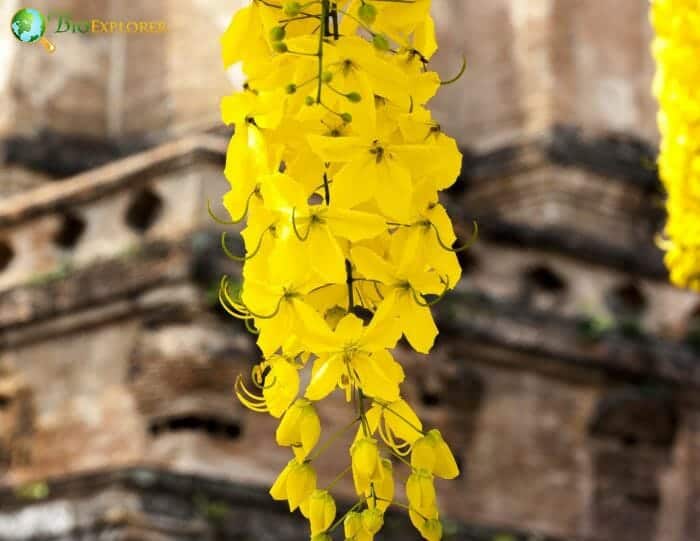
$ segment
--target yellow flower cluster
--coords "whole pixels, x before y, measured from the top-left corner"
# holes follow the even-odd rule
[[[700,3],[696,0],[652,0],[651,19],[657,35],[651,47],[658,66],[653,90],[661,105],[658,120],[661,136],[659,171],[668,195],[667,204],[668,219],[665,230],[665,238],[661,243],[666,250],[665,260],[673,283],[700,291],[700,91],[700,62]]]
[[[234,223],[247,220],[242,234],[247,254],[239,257],[230,253],[223,235],[224,250],[244,262],[242,288],[236,293],[224,277],[219,294],[223,307],[254,331],[264,359],[252,369],[252,386],[237,378],[236,393],[245,406],[280,419],[276,435],[278,445],[290,448],[293,456],[269,491],[274,499],[287,501],[291,511],[299,508],[310,524],[311,540],[325,541],[342,525],[347,540],[368,541],[382,528],[384,511],[392,504],[408,509],[411,521],[426,540],[436,541],[442,536],[433,478],[454,478],[459,474],[454,457],[438,430],[426,430],[399,390],[405,373],[391,352],[402,335],[417,352],[429,353],[438,332],[429,307],[459,282],[461,274],[452,224],[437,194],[454,183],[460,172],[461,155],[454,140],[445,135],[424,106],[441,85],[438,75],[425,67],[437,48],[429,0],[315,0],[307,1],[256,0],[236,13],[222,40],[225,66],[240,63],[247,80],[243,91],[222,99],[222,121],[236,126],[228,149],[225,173],[232,187],[222,200]],[[349,450],[348,467],[322,489],[313,465],[316,458],[344,433],[356,427],[356,436]],[[339,388],[354,409],[353,421],[320,444],[321,425],[315,404]],[[340,518],[328,489],[350,472],[359,501]],[[407,465],[406,504],[394,501],[394,474],[390,455]]]

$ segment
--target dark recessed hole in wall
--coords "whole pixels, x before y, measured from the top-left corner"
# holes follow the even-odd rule
[[[151,189],[145,188],[136,194],[129,205],[125,217],[125,221],[129,227],[139,233],[144,233],[153,226],[162,211],[163,203],[161,198]]]
[[[540,290],[553,293],[560,293],[566,290],[566,282],[562,277],[549,267],[545,265],[538,265],[528,269],[525,273],[525,279],[527,283]]]
[[[64,249],[72,249],[77,245],[85,230],[86,224],[84,220],[78,216],[70,212],[63,215],[61,225],[55,234],[53,239],[56,245]]]
[[[14,256],[14,251],[12,247],[8,241],[0,239],[0,272],[4,271],[10,264]]]
[[[168,433],[185,431],[196,432],[203,432],[209,436],[233,440],[237,440],[240,436],[242,431],[239,423],[235,421],[223,419],[215,416],[199,415],[192,414],[162,418],[152,421],[149,426],[149,431],[151,435],[155,437],[164,435]]]
[[[429,407],[436,407],[440,405],[442,401],[440,394],[436,391],[426,389],[421,392],[420,397],[421,402],[424,406]]]
[[[614,288],[609,292],[607,302],[611,310],[618,315],[640,315],[647,307],[647,299],[640,287],[633,283],[627,283]]]

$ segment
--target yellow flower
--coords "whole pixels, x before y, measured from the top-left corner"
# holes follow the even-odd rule
[[[387,261],[369,249],[359,246],[352,250],[352,257],[360,274],[364,277],[386,285],[389,292],[395,296],[396,309],[399,314],[402,330],[412,347],[418,352],[428,353],[432,347],[438,332],[429,307],[422,295],[439,293],[446,290],[446,284],[441,284],[440,279],[436,272],[427,269],[420,256],[416,256],[416,252],[420,252],[418,244],[419,237],[414,235],[410,237],[393,237],[392,246],[405,239],[413,243],[408,247],[403,242],[400,250],[393,250],[394,260]]]
[[[382,528],[384,516],[382,511],[377,508],[365,509],[361,514],[361,517],[363,529],[373,536]]]
[[[372,483],[382,481],[384,474],[384,470],[377,446],[377,441],[372,438],[364,438],[355,442],[351,447],[350,451],[352,462],[352,469],[356,492],[360,495],[364,494],[370,487]]]
[[[278,426],[276,434],[276,440],[279,446],[291,446],[298,461],[303,461],[309,454],[319,440],[321,431],[320,419],[313,405],[307,400],[303,399],[299,399],[287,410]]]
[[[393,312],[393,302],[388,298],[377,310],[369,325],[365,327],[360,319],[351,313],[343,317],[333,332],[316,311],[307,306],[302,307],[299,313],[304,329],[301,335],[309,346],[319,357],[314,363],[311,379],[304,396],[311,400],[320,400],[333,391],[342,376],[346,376],[363,390],[367,396],[377,397],[390,401],[398,400],[399,385],[404,378],[403,370],[387,350],[395,345],[400,335],[397,318]]]
[[[394,486],[393,467],[390,460],[383,458],[381,464],[382,473],[379,481],[374,484],[374,498],[371,490],[366,490],[364,494],[367,499],[367,505],[371,508],[376,508],[383,513],[392,503],[394,496]]]
[[[414,470],[407,479],[406,486],[406,491],[407,497],[411,506],[420,511],[433,509],[436,504],[436,496],[433,481],[433,476],[429,471],[422,469]]]
[[[444,479],[451,479],[456,478],[459,474],[459,470],[454,457],[448,446],[437,429],[432,429],[425,436],[419,439],[414,443],[411,456],[411,465],[415,468],[427,470],[435,475]]]
[[[302,514],[309,520],[312,537],[325,532],[332,524],[336,515],[336,505],[334,500],[330,494],[325,490],[320,490],[316,489],[313,493],[310,498],[304,501],[300,506]]]
[[[287,500],[289,505],[290,511],[294,511],[303,502],[310,497],[316,488],[316,474],[313,468],[307,463],[299,463],[296,459],[292,459],[282,471],[269,491],[274,500]]]
[[[297,367],[282,356],[272,356],[269,361],[269,365],[270,369],[265,381],[270,382],[263,386],[262,393],[266,403],[269,412],[274,418],[279,418],[297,396],[299,388],[299,376]]]

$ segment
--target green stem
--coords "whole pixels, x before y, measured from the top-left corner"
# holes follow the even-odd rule
[[[330,491],[351,469],[352,467],[353,466],[349,465],[330,482],[328,486],[324,487],[326,491]]]
[[[338,519],[336,521],[327,531],[332,532],[341,524],[350,513],[354,511],[363,504],[365,500],[362,499],[355,504],[343,515]]]
[[[310,462],[314,460],[324,452],[331,445],[341,436],[356,423],[361,419],[355,417],[350,423],[343,427],[338,431],[333,434],[319,447],[307,458],[307,461]]]
[[[318,83],[316,101],[317,103],[321,103],[322,89],[323,59],[323,44],[327,33],[328,25],[328,20],[330,5],[330,0],[322,0],[322,10],[320,23],[319,42],[317,54],[318,58]]]
[[[350,261],[346,259],[345,263],[346,269],[346,283],[348,290],[348,312],[352,312],[354,305],[353,282],[354,280],[352,274],[352,265]]]

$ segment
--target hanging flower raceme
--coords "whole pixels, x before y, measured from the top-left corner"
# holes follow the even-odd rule
[[[342,527],[347,540],[370,541],[382,527],[386,510],[391,504],[407,509],[412,523],[426,540],[438,540],[443,536],[433,478],[451,479],[459,475],[456,460],[437,429],[427,430],[401,394],[404,371],[391,352],[403,334],[416,351],[428,354],[438,333],[430,307],[461,279],[453,226],[437,195],[458,177],[462,159],[454,140],[444,134],[425,106],[441,85],[438,75],[426,67],[436,48],[429,0],[314,0],[308,1],[256,0],[236,13],[222,40],[224,65],[239,63],[247,79],[243,91],[222,100],[222,121],[236,127],[228,150],[225,174],[232,187],[222,200],[231,217],[222,224],[243,223],[244,254],[233,254],[224,233],[221,244],[229,256],[244,263],[242,288],[234,288],[226,276],[222,281],[219,297],[225,309],[256,333],[263,360],[253,368],[249,384],[239,377],[234,388],[243,405],[278,419],[277,445],[290,448],[290,459],[269,491],[274,499],[287,501],[292,512],[298,508],[309,521],[311,539],[327,541]],[[339,389],[354,409],[353,422],[323,440],[315,403]],[[351,428],[357,430],[347,455],[347,468],[324,486],[317,477],[313,461]],[[331,488],[345,476],[351,474],[358,499],[348,512],[338,518]],[[410,469],[404,481],[407,503],[394,501],[396,473],[389,458],[393,455]]]
[[[656,34],[652,49],[657,63],[657,71],[654,83],[654,92],[659,101],[660,109],[658,117],[661,140],[659,160],[659,172],[667,193],[667,207],[668,219],[660,245],[666,250],[665,260],[670,272],[671,279],[675,284],[700,291],[700,95],[697,88],[700,83],[700,68],[697,59],[700,54],[700,4],[693,0],[653,0],[651,4],[651,18]]]

